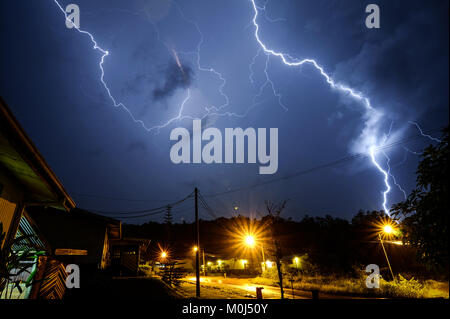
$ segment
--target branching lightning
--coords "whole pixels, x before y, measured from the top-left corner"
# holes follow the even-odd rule
[[[225,110],[230,106],[230,99],[224,91],[227,81],[222,73],[211,67],[202,65],[200,52],[204,43],[204,36],[197,23],[186,18],[178,4],[172,1],[184,20],[194,25],[200,37],[199,41],[194,51],[186,52],[178,52],[171,49],[179,68],[184,72],[178,55],[194,55],[198,71],[210,73],[222,82],[218,88],[219,95],[223,98],[223,103],[217,106],[204,106],[205,114],[199,118],[201,119],[211,116],[245,117],[255,106],[259,104],[258,100],[262,95],[265,89],[269,87],[283,110],[288,111],[287,107],[283,104],[281,94],[276,90],[274,82],[270,78],[268,70],[271,57],[278,58],[287,66],[296,68],[305,65],[310,65],[319,73],[330,87],[344,95],[350,97],[364,107],[364,127],[357,140],[358,147],[370,158],[373,165],[383,177],[385,189],[382,193],[383,200],[382,205],[384,212],[390,216],[387,197],[392,188],[389,182],[390,177],[406,198],[406,191],[396,182],[395,177],[391,174],[390,159],[387,154],[383,152],[386,162],[387,169],[383,168],[377,160],[377,150],[386,142],[387,138],[383,139],[379,138],[380,134],[381,120],[385,117],[382,112],[372,107],[370,99],[363,94],[344,84],[336,82],[315,59],[310,58],[304,59],[293,58],[288,54],[271,49],[261,39],[258,19],[261,12],[267,21],[274,22],[284,20],[269,18],[266,11],[267,0],[263,5],[258,6],[255,0],[250,0],[253,11],[253,17],[249,25],[254,27],[254,37],[259,47],[249,66],[249,81],[254,84],[254,68],[256,64],[256,60],[261,54],[265,55],[264,71],[265,80],[259,87],[258,92],[253,98],[253,103],[241,114]],[[185,114],[185,107],[191,97],[191,88],[186,88],[186,96],[182,102],[176,116],[159,125],[148,127],[143,121],[136,118],[128,107],[113,96],[110,89],[104,79],[105,75],[104,66],[105,58],[111,53],[99,46],[93,35],[89,32],[79,28],[68,18],[67,14],[58,1],[53,0],[64,15],[66,20],[80,33],[88,36],[93,45],[93,49],[100,53],[100,60],[98,64],[101,73],[100,80],[106,92],[114,107],[122,109],[127,112],[134,122],[142,127],[147,131],[158,131],[177,121],[185,119],[195,119],[196,117]],[[435,142],[440,142],[440,140],[424,133],[418,124],[414,122],[409,122],[417,127],[421,134]],[[389,132],[393,129],[391,124]]]
[[[365,109],[365,116],[366,120],[364,129],[360,137],[361,145],[371,159],[372,163],[376,168],[384,177],[384,183],[386,187],[383,193],[383,199],[382,206],[385,213],[390,215],[387,205],[387,196],[391,189],[389,182],[390,171],[385,169],[377,162],[375,150],[380,146],[377,140],[379,123],[383,115],[372,107],[370,100],[361,93],[343,84],[335,82],[333,78],[325,72],[324,68],[319,65],[314,59],[299,59],[293,58],[289,55],[269,48],[261,39],[260,34],[260,27],[257,21],[260,11],[265,12],[266,6],[258,6],[255,0],[250,0],[254,13],[252,21],[255,29],[254,36],[258,44],[265,54],[279,58],[285,65],[292,67],[298,67],[307,64],[313,66],[322,76],[331,88],[335,89],[344,94],[348,95],[354,99],[361,102]]]
[[[421,135],[435,142],[439,143],[443,142],[439,139],[431,136],[432,135],[425,134],[421,127],[420,126],[417,122],[409,121],[409,123],[415,126],[419,131]]]
[[[150,131],[152,128],[147,127],[143,121],[135,118],[135,117],[128,107],[124,104],[116,101],[104,79],[105,74],[103,65],[106,57],[110,54],[108,50],[106,50],[99,46],[93,35],[90,32],[83,30],[75,25],[72,20],[69,19],[66,12],[57,0],[54,0],[55,3],[64,15],[66,20],[72,25],[74,29],[80,33],[88,36],[93,45],[93,49],[100,52],[101,56],[99,64],[98,63],[101,73],[100,80],[104,88],[113,104],[117,108],[121,108],[126,111],[135,123],[141,125],[146,131]]]

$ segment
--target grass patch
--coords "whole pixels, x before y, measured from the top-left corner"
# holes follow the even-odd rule
[[[320,292],[341,295],[399,298],[449,298],[449,283],[430,280],[422,281],[412,278],[408,280],[400,275],[393,281],[387,281],[381,278],[380,281],[380,288],[370,289],[366,287],[365,278],[340,278],[332,276],[305,276],[297,277],[293,283],[294,289],[304,290],[308,291],[315,290],[319,290]],[[261,277],[257,277],[251,281],[256,284],[274,286],[278,286],[277,280]],[[290,282],[285,278],[285,288],[290,289]]]

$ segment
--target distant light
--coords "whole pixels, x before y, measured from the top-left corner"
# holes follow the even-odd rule
[[[207,262],[208,267],[209,266],[212,265],[212,262]]]
[[[163,258],[163,259],[167,257],[167,253],[163,251],[162,253],[161,251],[161,258]]]
[[[247,237],[246,235],[245,241],[246,245],[250,246],[251,247],[255,245],[255,238],[253,236],[249,235]]]
[[[222,260],[217,260],[218,265],[220,266],[222,264]]]
[[[243,259],[242,258],[241,262],[244,266],[248,261]]]
[[[295,257],[293,260],[295,264],[298,264],[299,262],[299,257]]]
[[[236,206],[235,205],[234,210],[238,210],[238,208],[240,207]]]
[[[198,251],[198,247],[196,246],[194,246],[193,249],[194,252],[197,252]]]
[[[265,263],[267,267],[268,268],[272,268],[273,264],[273,262],[268,260],[265,262]]]

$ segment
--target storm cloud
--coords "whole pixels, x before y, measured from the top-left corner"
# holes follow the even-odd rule
[[[155,101],[162,100],[167,98],[173,95],[178,88],[186,89],[191,85],[193,76],[193,71],[189,66],[185,65],[178,66],[176,63],[170,63],[168,66],[164,75],[164,82],[163,86],[158,88],[154,89],[153,93],[153,97]]]

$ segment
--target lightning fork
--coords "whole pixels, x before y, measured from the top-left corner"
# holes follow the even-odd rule
[[[384,183],[386,187],[383,193],[383,199],[382,206],[385,213],[390,216],[389,210],[387,206],[387,194],[391,191],[391,187],[389,183],[389,172],[382,168],[376,158],[375,149],[380,146],[376,144],[378,129],[378,124],[382,117],[381,113],[373,108],[369,99],[359,92],[346,85],[335,82],[333,78],[325,72],[324,68],[318,64],[316,60],[310,58],[304,59],[296,59],[287,54],[275,50],[268,47],[260,38],[260,27],[257,21],[260,10],[265,12],[267,2],[262,6],[258,6],[255,0],[248,0],[251,2],[254,14],[252,20],[253,25],[255,29],[254,36],[261,49],[263,50],[265,54],[279,58],[285,65],[292,67],[298,67],[307,64],[312,65],[322,76],[331,88],[338,90],[342,93],[347,94],[354,99],[362,103],[366,111],[366,119],[365,126],[361,135],[364,140],[366,150],[374,166],[384,177]]]

